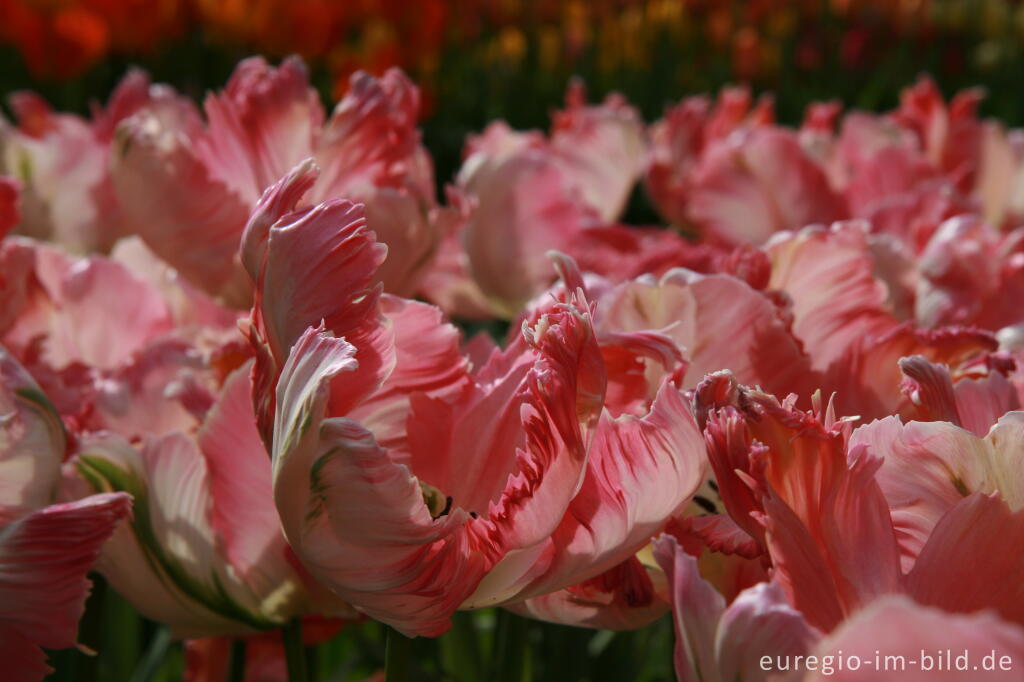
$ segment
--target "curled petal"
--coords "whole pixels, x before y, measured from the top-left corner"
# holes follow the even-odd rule
[[[767,655],[796,657],[810,652],[822,635],[807,623],[802,613],[789,604],[782,589],[775,582],[758,584],[740,593],[725,611],[720,622],[715,643],[716,654],[722,681],[753,679],[764,673],[761,660]]]
[[[33,511],[54,501],[60,478],[60,468],[64,457],[67,439],[60,415],[26,370],[0,346],[0,506],[3,515]]]
[[[621,96],[610,95],[603,104],[596,106],[585,106],[582,84],[572,83],[568,92],[566,110],[556,113],[551,140],[552,150],[580,189],[583,199],[597,210],[603,221],[610,222],[618,218],[624,208],[630,192],[640,175],[646,149],[643,124],[638,111],[627,104]]]
[[[650,538],[662,529],[667,521],[687,504],[705,478],[706,464],[701,436],[690,410],[678,389],[666,381],[662,386],[648,413],[639,418],[628,415],[613,419],[606,412],[597,428],[583,485],[569,506],[569,512],[551,538],[552,548],[551,568],[527,589],[526,594],[544,593],[552,586],[575,583],[620,563],[649,542]]]
[[[21,682],[36,682],[50,671],[40,648],[56,649],[74,646],[77,628],[91,584],[86,577],[118,522],[131,515],[131,498],[126,494],[116,493],[91,496],[76,502],[49,506],[29,514],[0,529],[0,598],[3,623],[0,627],[0,652],[4,654],[9,678]]]
[[[858,223],[836,224],[831,229],[807,228],[797,233],[780,235],[766,247],[772,262],[770,288],[784,291],[792,301],[793,331],[802,342],[810,358],[814,369],[823,370],[846,354],[850,348],[857,347],[867,338],[880,336],[894,329],[898,323],[887,310],[885,286],[874,277],[874,267],[865,230]]]
[[[196,149],[195,142],[201,131],[197,113],[174,102],[157,102],[126,121],[118,130],[111,162],[111,172],[119,201],[131,223],[154,252],[181,272],[191,283],[211,294],[238,298],[243,305],[249,294],[234,291],[245,279],[240,267],[234,264],[248,213],[246,197],[237,193],[227,181],[214,173]]]
[[[715,646],[719,624],[726,607],[725,600],[710,584],[701,578],[696,559],[685,552],[673,536],[663,536],[655,542],[654,555],[669,581],[676,639],[674,654],[674,662],[677,679],[681,682],[722,681]]]
[[[738,278],[726,275],[702,275],[681,269],[672,269],[655,282],[644,277],[621,285],[602,299],[598,322],[601,333],[654,330],[670,338],[682,349],[690,364],[683,385],[688,388],[694,386],[708,373],[728,368],[741,382],[761,386],[781,394],[802,389],[808,372],[808,359],[773,301]],[[730,338],[729,345],[715,341],[725,336]]]
[[[663,615],[670,608],[663,595],[666,586],[664,573],[655,567],[644,566],[635,556],[620,564],[580,584],[504,606],[509,610],[522,615],[544,621],[576,626],[615,630],[630,630],[644,627]]]

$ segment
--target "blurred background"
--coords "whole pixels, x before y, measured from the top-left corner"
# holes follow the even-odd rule
[[[981,111],[1016,127],[1024,123],[1024,0],[445,0],[4,0],[0,0],[0,90],[36,89],[61,110],[84,112],[91,100],[104,97],[130,65],[141,65],[155,77],[195,96],[223,85],[238,59],[256,53],[278,58],[295,53],[305,57],[326,103],[335,102],[357,68],[379,73],[395,63],[405,69],[424,90],[423,126],[426,144],[435,157],[439,179],[450,178],[458,164],[465,135],[500,117],[517,128],[547,128],[549,112],[561,104],[570,77],[581,76],[593,101],[614,90],[623,93],[650,121],[685,94],[716,91],[727,83],[747,83],[756,92],[773,92],[780,122],[795,124],[810,101],[835,98],[850,106],[871,109],[893,108],[899,90],[924,72],[932,74],[947,94],[980,84],[988,92]]]

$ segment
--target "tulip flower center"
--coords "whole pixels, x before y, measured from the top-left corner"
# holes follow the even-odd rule
[[[423,497],[424,502],[434,520],[449,513],[452,506],[452,497],[444,495],[439,489],[424,482],[419,481]]]

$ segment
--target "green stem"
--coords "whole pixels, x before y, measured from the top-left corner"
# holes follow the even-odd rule
[[[388,628],[385,658],[385,682],[409,682],[409,672],[410,654],[412,646],[412,639],[406,637],[392,628]]]
[[[229,682],[244,682],[245,678],[246,652],[247,643],[245,639],[241,638],[237,638],[232,641],[230,653],[229,666]]]
[[[442,661],[446,672],[455,677],[458,682],[471,682],[484,678],[480,643],[474,623],[475,612],[456,612],[452,618],[452,629],[439,639]]]
[[[524,618],[515,615],[505,610],[499,610],[496,649],[497,647],[496,664],[493,679],[503,682],[523,682],[530,679],[529,622]]]
[[[295,618],[282,628],[289,682],[308,682],[308,677],[304,647],[302,637],[302,624],[300,618]]]
[[[166,656],[171,643],[170,631],[165,627],[160,627],[153,637],[146,652],[131,678],[131,682],[148,682],[153,679],[163,662]]]

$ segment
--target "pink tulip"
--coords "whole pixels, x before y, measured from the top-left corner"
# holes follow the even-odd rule
[[[738,133],[716,144],[705,153],[694,173],[691,198],[688,204],[688,218],[698,232],[711,241],[728,244],[763,243],[776,231],[798,229],[811,224],[827,223],[847,217],[847,209],[842,197],[834,193],[821,167],[802,150],[796,135],[784,129],[764,127]]]
[[[280,531],[278,518],[271,501],[271,466],[256,426],[251,399],[251,362],[234,371],[227,379],[196,433],[176,431],[163,435],[146,434],[137,444],[111,432],[82,437],[75,460],[79,473],[95,491],[124,491],[136,498],[134,522],[118,529],[103,551],[98,568],[117,591],[150,619],[167,624],[175,637],[241,634],[280,627],[291,619],[308,613],[352,617],[349,607],[323,593],[297,565]]]
[[[498,316],[510,318],[529,300],[544,290],[555,280],[544,255],[551,249],[572,253],[575,241],[583,231],[611,224],[623,211],[631,189],[639,177],[645,151],[644,131],[636,111],[615,95],[599,106],[585,106],[581,86],[571,86],[565,110],[556,114],[550,139],[535,131],[517,132],[501,121],[490,124],[483,133],[468,140],[465,159],[457,177],[458,197],[465,215],[445,249],[455,252],[443,257],[449,277],[433,283],[443,288],[437,296],[427,289],[426,294],[441,304],[452,298],[451,289],[477,288],[486,305]]]
[[[225,266],[238,260],[239,242],[248,217],[264,190],[301,160],[314,155],[324,171],[308,199],[314,203],[336,196],[363,200],[382,241],[392,246],[393,258],[378,274],[390,291],[411,292],[437,241],[427,215],[434,203],[433,172],[415,126],[419,108],[419,92],[398,69],[378,79],[361,72],[353,76],[349,92],[327,119],[301,61],[291,57],[275,69],[258,57],[241,62],[223,92],[208,95],[204,104],[205,123],[195,109],[171,98],[153,102],[120,126],[113,162],[113,177],[121,203],[150,248],[200,288],[236,304],[246,304],[250,297],[249,284],[240,268]],[[181,201],[181,187],[189,187],[188,201]]]
[[[6,351],[0,349],[0,534],[0,650],[8,664],[7,677],[18,682],[41,680],[49,671],[42,648],[57,649],[75,646],[77,628],[91,584],[85,577],[119,520],[131,514],[131,498],[123,494],[94,495],[74,503],[54,504],[62,488],[61,465],[68,442],[59,415],[31,377]]]
[[[696,559],[685,552],[672,536],[664,536],[655,543],[655,555],[670,584],[676,639],[674,662],[677,679],[681,682],[725,682],[738,679],[769,679],[761,665],[763,655],[780,658],[804,656],[811,651],[822,634],[807,623],[803,615],[789,604],[783,591],[777,583],[761,583],[744,591],[728,605],[722,595],[700,575]],[[799,680],[799,673],[770,679]]]
[[[96,256],[74,258],[54,247],[22,238],[8,238],[0,247],[5,276],[0,285],[5,291],[7,303],[0,314],[0,339],[34,376],[68,424],[76,430],[116,429],[131,438],[143,433],[159,433],[196,428],[200,416],[212,401],[212,387],[200,375],[205,359],[233,340],[241,344],[235,323],[237,314],[222,308],[183,281],[134,240],[122,240],[110,258]],[[178,396],[180,401],[166,402],[168,391]]]
[[[791,606],[777,582],[765,582],[748,589],[729,604],[699,574],[696,559],[688,554],[668,535],[657,542],[656,557],[671,581],[676,634],[675,665],[678,680],[714,682],[738,679],[764,680],[874,680],[895,677],[918,680],[949,679],[1007,680],[1016,679],[1018,659],[1024,652],[1024,628],[1002,620],[990,612],[962,615],[920,605],[902,595],[885,595],[855,614],[827,636],[808,624],[802,614]]]
[[[381,254],[356,205],[334,202],[292,213],[283,200],[306,175],[299,168],[264,197],[260,216],[252,219],[246,242],[266,245],[261,262],[249,270],[260,273],[251,334],[258,352],[256,395],[261,422],[272,427],[275,500],[290,544],[309,572],[360,610],[409,634],[440,635],[454,610],[514,602],[578,584],[627,560],[682,506],[703,477],[695,423],[677,389],[667,382],[641,417],[602,415],[607,373],[584,294],[568,294],[529,314],[520,336],[471,367],[458,350],[458,336],[424,305],[382,296],[370,285]],[[609,507],[605,502],[613,493],[620,501]]]
[[[1024,477],[1021,473],[1019,444],[1024,432],[1024,413],[1008,412],[999,416],[980,437],[956,424],[944,421],[902,423],[893,416],[870,423],[856,430],[851,438],[851,447],[863,444],[883,460],[877,479],[892,511],[893,522],[899,535],[901,549],[906,557],[916,557],[941,519],[955,508],[963,497],[976,493],[997,494],[1015,511],[1024,508]]]
[[[725,244],[762,243],[778,230],[798,229],[812,223],[829,222],[846,217],[846,203],[835,193],[819,163],[804,150],[796,134],[771,124],[771,105],[763,101],[751,110],[749,93],[742,90],[724,90],[714,108],[703,98],[686,99],[652,127],[652,150],[647,172],[647,186],[655,202],[666,217],[679,227],[694,230],[712,242]]]
[[[73,252],[107,252],[117,239],[132,229],[119,207],[110,176],[110,148],[117,123],[158,97],[168,96],[161,88],[150,85],[148,75],[134,69],[126,75],[112,93],[105,108],[95,107],[90,121],[72,114],[55,113],[43,99],[32,93],[21,92],[11,95],[11,107],[18,118],[18,125],[7,127],[0,120],[0,169],[17,177],[23,185],[21,216],[16,222],[19,233],[54,242]]]
[[[693,176],[707,148],[736,131],[770,125],[774,119],[773,105],[770,99],[761,99],[753,107],[749,91],[741,88],[726,88],[721,91],[714,106],[707,97],[689,97],[668,110],[664,118],[651,125],[649,132],[651,140],[645,178],[646,188],[654,203],[665,218],[679,228],[690,228],[689,205],[692,198]]]
[[[856,434],[848,438],[849,426],[834,417],[831,409],[817,414],[801,412],[764,394],[740,388],[731,404],[709,409],[705,433],[716,479],[730,517],[763,548],[774,569],[773,577],[811,624],[825,632],[884,594],[904,593],[920,603],[963,614],[989,607],[1015,623],[1024,620],[1024,594],[1012,576],[1024,568],[1021,555],[997,549],[1024,540],[1024,513],[1018,509],[1014,488],[976,486],[975,491],[952,483],[947,505],[924,524],[923,543],[915,554],[901,556],[900,506],[892,507],[881,485],[888,455],[878,444]],[[946,446],[934,440],[925,447],[935,454]],[[892,474],[897,482],[899,467],[893,465]],[[970,458],[983,468],[986,460]],[[988,557],[982,565],[976,562],[978,556]]]

